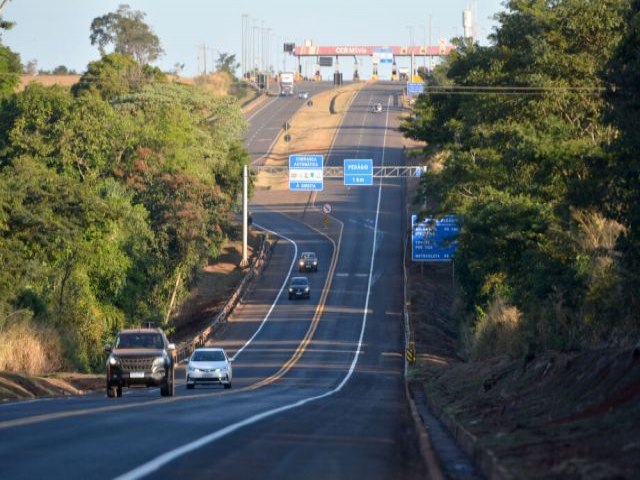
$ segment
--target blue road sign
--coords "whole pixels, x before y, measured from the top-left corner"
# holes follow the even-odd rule
[[[433,222],[430,217],[419,223],[417,215],[412,215],[411,219],[412,233],[412,261],[440,262],[447,262],[452,261],[457,247],[457,241],[455,240],[459,233],[460,229],[456,216],[447,216]]]
[[[380,64],[393,64],[393,53],[392,49],[382,49],[378,49],[373,51],[373,57],[378,60]]]
[[[344,185],[350,186],[357,185],[373,185],[373,159],[344,159]]]
[[[323,155],[290,155],[289,160],[289,190],[294,191],[323,191]]]
[[[413,83],[409,82],[408,84],[407,82],[407,96],[412,97],[412,96],[416,96],[423,93],[424,92],[425,84],[423,83]]]

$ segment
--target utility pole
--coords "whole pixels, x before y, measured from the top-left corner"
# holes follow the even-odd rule
[[[248,266],[248,165],[244,165],[243,170],[243,233],[242,256],[240,267],[244,268],[244,267]]]
[[[202,47],[203,51],[203,57],[204,75],[206,79],[207,71],[207,50],[206,43],[203,43]]]
[[[1,15],[4,9],[10,0],[2,0],[0,4],[0,15]]]
[[[248,14],[242,14],[242,42],[241,65],[241,74],[244,79],[247,71],[247,44],[248,28],[249,18],[250,18]]]
[[[429,47],[431,47],[432,43],[432,16],[430,13],[429,18]],[[433,57],[433,55],[429,55],[429,69],[430,73],[433,69],[433,65],[432,63]]]

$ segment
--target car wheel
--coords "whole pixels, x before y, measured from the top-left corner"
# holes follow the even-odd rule
[[[118,398],[122,397],[122,386],[118,385],[116,389],[116,395]]]
[[[232,384],[230,382],[225,384],[224,385],[224,389],[230,389],[232,388]]]
[[[107,385],[106,390],[108,399],[109,398],[117,398],[117,388],[116,386],[110,387],[112,386]]]
[[[315,273],[316,272],[318,271],[318,267],[316,266],[314,269]]]
[[[186,388],[189,389],[189,390],[194,388],[195,384],[196,383],[189,383],[190,381],[189,377],[187,375],[186,384]]]

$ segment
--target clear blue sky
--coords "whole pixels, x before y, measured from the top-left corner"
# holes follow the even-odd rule
[[[119,4],[128,3],[133,10],[141,10],[147,14],[146,21],[160,38],[165,55],[155,63],[164,70],[171,70],[176,63],[185,63],[184,75],[193,76],[198,72],[198,46],[206,43],[217,59],[217,52],[235,53],[239,61],[242,49],[241,14],[250,14],[258,26],[271,28],[272,60],[278,67],[282,66],[282,42],[288,41],[300,44],[306,39],[312,39],[316,45],[408,45],[412,25],[416,44],[422,44],[424,35],[428,38],[429,15],[431,19],[433,45],[440,38],[448,39],[462,34],[462,12],[473,0],[322,0],[318,1],[246,0],[135,0],[123,1],[101,0],[11,0],[4,10],[3,18],[16,23],[15,29],[3,34],[3,43],[21,55],[23,63],[36,59],[39,69],[50,70],[61,64],[80,72],[84,71],[88,62],[99,58],[98,51],[89,42],[89,27],[93,18],[116,10]],[[481,43],[486,43],[486,36],[492,31],[494,23],[491,17],[502,8],[502,0],[476,0],[478,33]],[[293,61],[288,61],[287,70],[293,69]],[[212,52],[207,55],[210,62]]]

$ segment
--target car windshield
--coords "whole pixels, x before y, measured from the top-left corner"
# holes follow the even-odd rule
[[[205,350],[201,351],[195,351],[191,357],[191,361],[198,362],[220,362],[226,360],[225,356],[223,352],[218,350],[216,351],[208,351]]]
[[[162,349],[164,346],[162,335],[157,333],[124,333],[119,335],[116,341],[115,348],[120,349],[147,348],[158,349]]]
[[[298,277],[292,279],[291,284],[293,286],[307,286],[308,283],[306,278],[302,278]]]
[[[311,260],[315,259],[315,254],[313,253],[303,253],[302,256],[303,259],[308,260],[306,259]]]

